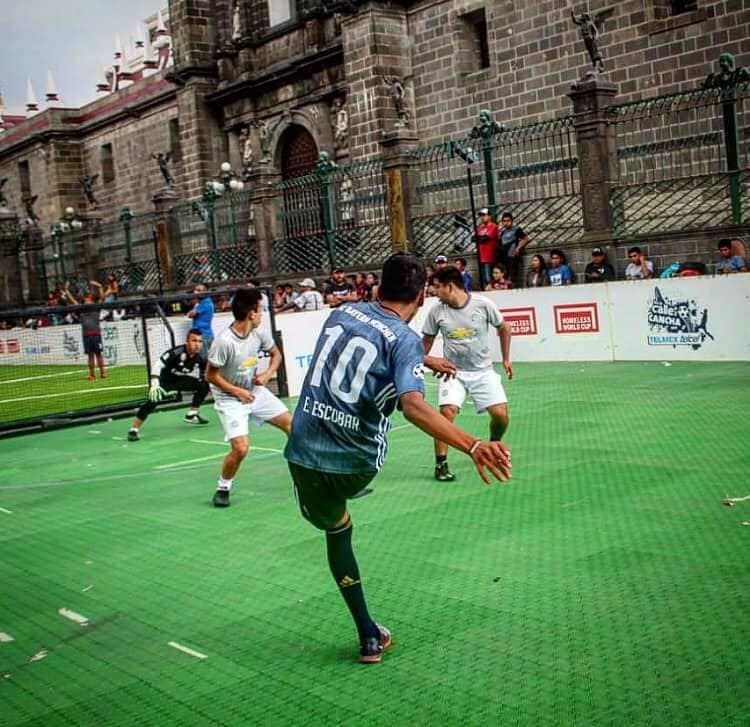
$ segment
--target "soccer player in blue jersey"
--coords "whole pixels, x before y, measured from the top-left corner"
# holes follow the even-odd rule
[[[505,483],[511,475],[510,453],[502,443],[481,441],[452,424],[424,401],[424,356],[421,339],[408,325],[423,301],[426,274],[422,262],[412,256],[398,253],[387,260],[383,268],[377,303],[343,303],[327,319],[301,392],[285,452],[302,516],[326,533],[328,565],[356,624],[360,642],[360,663],[378,663],[391,644],[390,631],[370,618],[352,545],[352,522],[347,509],[347,500],[363,490],[373,479],[385,461],[390,416],[398,404],[406,418],[429,435],[438,438],[471,457],[484,483],[491,483],[485,468],[498,480]]]

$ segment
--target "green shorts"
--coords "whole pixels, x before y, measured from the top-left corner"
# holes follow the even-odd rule
[[[368,485],[378,472],[354,473],[349,474],[321,472],[288,462],[289,469],[293,480],[297,502],[303,517],[316,527],[323,530],[333,529],[343,516],[346,509],[346,500],[354,496]]]

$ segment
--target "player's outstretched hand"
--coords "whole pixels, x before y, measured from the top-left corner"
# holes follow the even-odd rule
[[[431,369],[433,371],[433,375],[440,377],[442,379],[447,379],[455,376],[457,371],[456,366],[445,358],[429,356],[426,356],[424,362],[426,367]]]
[[[513,380],[513,370],[512,365],[510,361],[503,361],[503,366],[507,376],[509,380]]]
[[[503,444],[499,442],[481,441],[470,455],[481,478],[487,484],[491,484],[490,479],[485,470],[486,467],[495,479],[501,482],[506,482],[511,478],[512,470],[510,450]]]
[[[268,370],[263,373],[256,375],[253,380],[253,384],[259,386],[266,386],[272,375]]]
[[[238,387],[235,395],[239,398],[242,403],[248,404],[253,402],[255,398],[253,394],[249,390],[239,387]]]
[[[154,403],[160,402],[167,396],[167,392],[159,385],[155,385],[150,387],[148,395],[149,400]]]

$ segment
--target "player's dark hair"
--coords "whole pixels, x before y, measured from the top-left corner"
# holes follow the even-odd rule
[[[250,312],[256,310],[261,300],[261,291],[256,288],[241,288],[236,291],[233,297],[231,306],[234,319],[238,321],[244,321]]]
[[[728,248],[731,249],[732,245],[732,244],[731,240],[724,238],[726,239],[720,239],[718,243],[718,249],[724,248]]]
[[[558,249],[553,249],[551,250],[550,251],[550,257],[556,256],[560,257],[563,264],[566,264],[566,258],[565,254],[562,250]]]
[[[501,220],[504,219],[510,219],[511,223],[514,220],[513,216],[509,211],[508,213],[507,211],[502,213]]]
[[[640,255],[642,251],[640,247],[636,246],[635,246],[628,249],[628,255],[635,253],[639,254]]]
[[[464,267],[467,267],[467,262],[466,258],[461,257],[457,257],[459,258],[456,258],[456,262],[460,262]]]
[[[186,338],[186,339],[190,337],[192,335],[196,335],[201,337],[202,339],[203,334],[199,329],[195,328],[191,328],[188,332]]]
[[[379,298],[384,301],[411,303],[417,299],[424,288],[426,280],[426,275],[423,262],[414,256],[404,253],[397,253],[386,260],[383,266],[380,285],[378,291]]]
[[[444,285],[447,284],[452,284],[462,290],[464,289],[463,277],[461,272],[456,266],[448,266],[437,271],[434,276],[434,280]]]

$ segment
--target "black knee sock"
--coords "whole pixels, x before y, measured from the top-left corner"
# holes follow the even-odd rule
[[[447,461],[447,455],[436,455],[435,460],[436,460],[436,464],[439,465]]]
[[[361,582],[358,568],[351,544],[353,527],[349,519],[346,525],[334,531],[326,531],[327,552],[330,570],[349,609],[354,620],[361,640],[370,637],[377,637],[379,632],[368,611]]]

